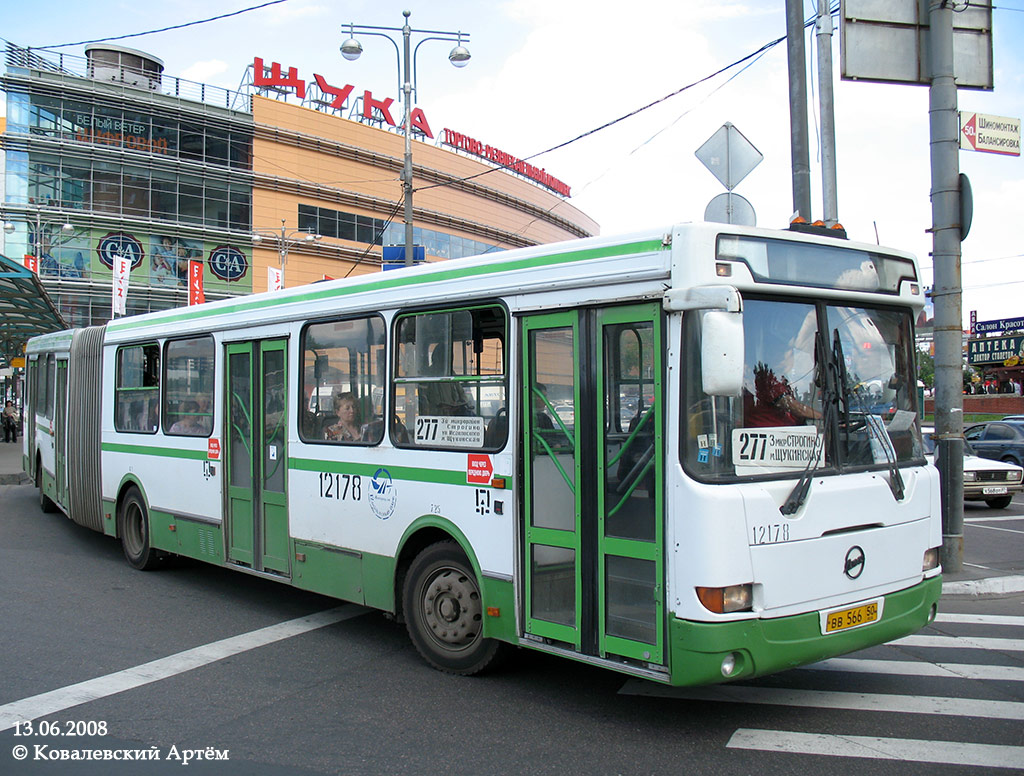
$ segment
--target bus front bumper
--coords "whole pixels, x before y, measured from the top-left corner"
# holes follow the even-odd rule
[[[933,619],[941,590],[941,576],[936,576],[910,588],[886,595],[881,619],[874,624],[826,635],[822,635],[819,613],[815,612],[774,619],[756,619],[727,623],[704,623],[675,619],[670,621],[670,684],[677,686],[703,685],[751,678],[793,668],[891,641],[916,632]],[[729,675],[723,674],[723,666],[735,666]]]

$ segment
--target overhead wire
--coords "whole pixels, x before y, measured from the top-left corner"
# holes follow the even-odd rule
[[[231,12],[208,18],[141,32],[88,40],[32,48],[38,50],[49,50],[68,47],[121,40],[180,29],[221,20],[289,1],[289,0],[268,0],[268,2]]]

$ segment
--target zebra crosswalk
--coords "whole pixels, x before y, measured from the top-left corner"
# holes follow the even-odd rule
[[[927,631],[872,650],[870,658],[859,654],[822,661],[774,679],[699,688],[671,688],[629,679],[619,693],[751,706],[756,726],[736,728],[725,745],[729,749],[847,758],[860,758],[1024,770],[1024,735],[999,736],[1002,729],[1024,730],[1024,671],[1024,661],[1018,653],[1024,651],[1024,616],[943,613]],[[923,737],[865,736],[860,723],[855,734],[835,731],[835,719],[849,725],[846,717],[833,718],[832,729],[786,730],[767,725],[764,707],[851,711],[876,719],[884,715],[919,715],[956,720],[973,720],[972,724],[951,727],[961,737],[964,730],[976,731],[987,723],[996,726],[988,741],[950,740],[948,734],[938,741]],[[908,677],[901,687],[926,681],[929,694],[864,691],[879,688],[875,677]],[[911,726],[885,719],[885,732],[911,730]],[[815,717],[804,715],[798,718],[814,724]],[[837,684],[837,674],[841,674],[841,690],[833,689]],[[780,712],[780,720],[793,718]]]

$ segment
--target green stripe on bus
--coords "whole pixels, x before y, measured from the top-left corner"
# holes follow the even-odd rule
[[[151,446],[114,443],[103,443],[101,447],[103,452],[124,453],[150,456],[197,460],[208,460],[208,450],[189,450]]]
[[[455,471],[377,464],[368,464],[311,459],[289,458],[289,470],[350,474],[372,477],[381,469],[385,469],[392,478],[397,480],[457,485],[467,485],[467,476],[464,470]]]
[[[497,273],[630,254],[647,253],[665,250],[666,247],[660,239],[656,239],[555,254],[547,254],[471,267],[461,267],[420,276],[390,278],[355,286],[312,291],[283,299],[275,294],[253,301],[245,301],[232,305],[210,309],[198,309],[160,318],[156,321],[131,317],[111,321],[107,326],[109,332],[119,332],[156,323],[163,325],[176,322],[314,301],[322,299],[396,288],[408,285],[415,285],[460,279]]]

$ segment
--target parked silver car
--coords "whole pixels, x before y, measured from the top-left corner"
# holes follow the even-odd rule
[[[982,458],[976,455],[969,441],[965,441],[964,456],[964,500],[984,500],[990,508],[1003,509],[1009,506],[1014,494],[1024,491],[1024,468],[1010,463]],[[927,428],[922,429],[927,455],[934,463],[935,444],[933,439],[934,429]]]

